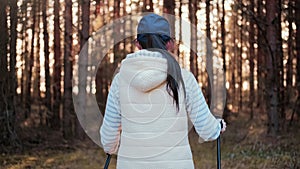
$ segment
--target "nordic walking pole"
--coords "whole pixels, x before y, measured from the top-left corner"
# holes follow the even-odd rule
[[[220,135],[217,139],[217,169],[221,169],[221,151],[220,142],[221,142]]]
[[[217,139],[217,169],[221,169],[221,132],[219,136]],[[223,128],[223,124],[221,120],[220,124],[221,122],[221,130]]]
[[[109,164],[110,162],[111,156],[112,155],[107,153],[107,158],[105,164],[104,169],[108,169]]]

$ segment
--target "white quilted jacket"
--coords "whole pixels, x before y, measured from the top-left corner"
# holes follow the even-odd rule
[[[114,81],[112,85],[116,84],[118,87],[117,97],[110,97],[118,100],[111,107],[116,106],[115,110],[118,110],[119,115],[115,115],[113,119],[108,117],[114,115],[108,115],[104,119],[103,125],[101,128],[101,140],[106,152],[118,151],[117,168],[120,169],[194,169],[193,160],[188,138],[188,117],[192,120],[199,135],[205,140],[212,140],[218,137],[220,130],[220,124],[210,113],[200,89],[192,74],[188,71],[182,70],[182,74],[186,85],[187,95],[185,101],[182,87],[179,91],[179,111],[177,111],[174,100],[168,93],[166,89],[167,65],[167,60],[163,58],[160,53],[142,50],[128,56],[123,61],[118,76]],[[111,108],[106,108],[105,114],[109,114]],[[110,132],[115,134],[105,134],[113,130],[113,126],[117,126],[115,130]],[[115,124],[110,126],[111,122]],[[193,96],[195,94],[200,96]]]

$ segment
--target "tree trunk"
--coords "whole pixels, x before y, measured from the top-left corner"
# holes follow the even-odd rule
[[[257,90],[258,88],[257,95],[257,107],[261,110],[265,110],[265,104],[261,104],[265,102],[265,92],[264,94],[265,88],[265,79],[266,69],[265,62],[266,54],[265,50],[266,48],[265,43],[266,43],[264,38],[266,33],[265,30],[265,25],[262,25],[262,23],[257,23],[258,32],[257,41],[258,46],[257,51],[257,75],[258,85]],[[259,16],[259,18],[258,19],[264,23],[265,19],[263,19],[265,15],[263,11],[263,10],[265,7],[262,2],[262,0],[258,0],[257,3],[257,16]]]
[[[190,69],[191,71],[194,75],[198,82],[198,72],[197,55],[197,15],[196,17],[197,9],[197,1],[195,0],[193,0],[189,2],[189,18],[191,23],[191,27],[190,43],[191,47],[190,45]]]
[[[104,57],[102,62],[101,63],[98,67],[98,69],[96,75],[96,80],[95,78],[96,84],[96,97],[99,107],[100,110],[103,114],[104,110],[104,106],[105,107],[103,103],[104,98],[103,89],[104,84],[103,83],[103,74],[102,65],[104,62],[104,60],[109,56],[103,56],[104,54],[102,50],[101,49],[99,55],[102,57]],[[104,4],[103,4],[99,1],[98,5],[100,6],[96,8],[102,9],[96,12],[97,14],[98,15],[102,17],[103,22],[105,21],[105,17],[106,13],[105,12],[105,8]],[[103,47],[103,43],[102,44],[100,40],[96,42],[96,45],[101,47],[101,48]],[[103,41],[105,45],[106,42],[106,37],[105,35]],[[105,31],[103,31],[103,34],[105,34]],[[100,13],[97,13],[98,12]]]
[[[21,89],[22,97],[21,99],[22,103],[22,107],[24,111],[24,115],[25,119],[28,115],[27,108],[27,100],[26,102],[27,96],[27,89],[28,83],[29,77],[28,79],[29,73],[29,50],[30,48],[28,31],[27,30],[29,26],[28,25],[29,15],[27,11],[28,5],[28,3],[25,3],[23,7],[24,13],[24,19],[23,24],[24,24],[23,28],[24,34],[24,38],[22,39],[24,42],[23,50],[24,50],[23,54],[24,58],[24,66],[22,72],[22,78],[21,80],[23,84]]]
[[[6,146],[4,145],[9,145],[10,139],[9,141],[10,135],[10,131],[9,133],[10,125],[9,127],[10,122],[10,118],[8,118],[7,114],[10,114],[8,107],[8,94],[7,90],[3,90],[8,88],[8,81],[7,83],[8,77],[8,62],[7,64],[8,37],[7,15],[6,11],[8,3],[7,0],[3,0],[0,4],[0,25],[1,23],[0,30],[1,34],[0,35],[0,75],[1,73],[0,80],[0,89],[1,87],[0,96],[0,134],[1,132],[0,144]]]
[[[10,3],[10,54],[10,85],[9,83],[10,91],[10,95],[9,104],[10,114],[8,114],[8,125],[10,133],[9,142],[10,140],[11,145],[19,145],[18,140],[19,142],[17,135],[15,131],[15,127],[16,109],[15,111],[17,92],[16,94],[17,82],[16,61],[16,55],[17,37],[18,39],[17,33],[18,35],[17,28],[17,24],[18,18],[17,13],[18,11],[17,0],[11,0]]]
[[[44,3],[42,3],[42,10],[43,26],[44,44],[44,53],[45,59],[44,63],[45,67],[45,85],[46,89],[45,94],[45,105],[47,109],[47,112],[52,112],[51,105],[52,105],[51,100],[51,96],[50,79],[49,54],[49,38],[47,20],[47,8],[48,0],[44,0]],[[50,115],[47,115],[50,113],[47,113],[46,120],[47,125],[51,125],[49,123],[49,119]]]
[[[121,59],[120,42],[117,42],[117,37],[114,36],[114,45],[113,49],[114,57],[114,63],[113,63],[114,65],[113,70],[115,70],[117,68],[118,64],[119,63]],[[113,19],[116,20],[119,18],[120,18],[120,1],[122,0],[114,0],[114,10]],[[113,25],[113,32],[115,33],[120,32],[120,24],[118,23]]]
[[[276,11],[277,9],[277,19],[275,20],[276,26],[277,35],[276,48],[276,54],[275,56],[277,60],[278,69],[277,71],[277,75],[279,84],[278,89],[278,115],[280,118],[279,126],[281,129],[284,125],[285,119],[285,104],[283,103],[284,101],[284,90],[285,92],[284,83],[284,75],[283,60],[284,56],[283,53],[283,49],[282,45],[283,41],[281,34],[282,34],[282,30],[281,23],[282,23],[281,16],[282,4],[282,0],[277,0]]]
[[[142,12],[153,12],[153,4],[152,0],[145,0],[143,1],[144,3],[143,7]]]
[[[164,0],[163,3],[163,13],[168,14],[170,15],[163,16],[168,20],[168,21],[170,25],[171,35],[171,37],[175,37],[175,0]]]
[[[86,89],[87,83],[87,76],[88,56],[88,43],[89,33],[90,17],[89,19],[90,13],[90,0],[83,0],[81,1],[82,19],[81,17],[82,23],[82,27],[80,39],[80,45],[81,53],[79,57],[79,70],[78,74],[79,78],[79,91],[78,96],[79,100],[78,105],[82,111],[77,112],[77,117],[81,119],[85,124],[85,116],[84,112],[86,111],[86,97],[87,93]],[[84,139],[85,134],[80,124],[78,122],[76,125],[76,134],[77,138],[82,139]]]
[[[226,82],[227,71],[226,62],[226,45],[225,40],[226,42],[226,37],[225,20],[225,0],[222,0],[222,10],[221,27],[221,37],[222,45],[221,43],[222,48],[221,49],[223,61],[223,75],[225,80],[223,81]],[[223,104],[225,104],[223,117],[226,121],[228,117],[228,111],[227,98],[225,98],[225,103]],[[228,93],[228,91],[226,88],[226,92]]]
[[[32,97],[34,101],[31,103],[36,103],[38,108],[37,113],[39,114],[40,122],[39,120],[39,125],[43,125],[43,116],[41,111],[42,99],[41,101],[40,83],[41,76],[40,75],[40,64],[41,66],[40,57],[40,46],[41,48],[40,41],[40,31],[41,33],[40,25],[40,21],[41,17],[40,16],[41,6],[41,2],[39,1],[37,1],[37,5],[36,18],[37,18],[36,23],[38,23],[34,26],[36,26],[36,47],[33,51],[35,52],[34,63],[35,67],[34,65],[35,70],[32,78],[33,84],[32,89],[33,87],[33,92]]]
[[[241,11],[241,17],[240,19],[241,23],[240,28],[240,32],[238,33],[240,33],[239,37],[240,39],[239,44],[240,42],[239,53],[240,58],[239,56],[238,58],[238,67],[239,65],[238,69],[239,83],[239,98],[238,102],[239,108],[238,112],[242,111],[243,95],[242,87],[243,85],[243,72],[242,74],[243,68],[243,56],[242,58],[243,52],[243,38],[244,34],[243,34],[244,32],[243,17],[244,14],[242,10]]]
[[[231,52],[233,56],[231,64],[232,71],[231,73],[231,77],[232,81],[230,86],[232,86],[232,94],[228,96],[232,96],[231,99],[231,100],[233,107],[233,111],[236,112],[237,112],[237,109],[234,108],[238,105],[236,104],[237,98],[236,100],[237,92],[236,87],[237,79],[236,81],[237,67],[237,49],[236,42],[238,30],[237,23],[237,8],[235,5],[233,8],[233,20],[232,27],[233,25],[232,32],[232,39],[231,43],[233,44],[232,49],[233,51]]]
[[[15,103],[16,93],[17,81],[16,76],[17,78],[16,69],[16,49],[17,43],[16,45],[17,37],[18,37],[17,34],[17,0],[10,0],[10,24],[11,22],[10,31],[10,87],[10,108],[12,111],[13,112],[12,117],[13,117],[12,120],[14,120],[15,110]]]
[[[213,55],[212,48],[211,35],[210,18],[210,0],[206,0],[206,70],[208,75],[213,75],[213,66],[212,59]],[[208,105],[210,105],[211,99],[211,86],[214,85],[210,83],[210,81],[213,82],[213,79],[214,78],[207,76],[207,80],[206,95],[208,99]],[[211,78],[212,78],[212,79],[208,79]]]
[[[32,37],[31,40],[31,44],[29,61],[29,67],[27,81],[26,89],[25,106],[26,104],[25,111],[25,118],[28,118],[31,112],[32,97],[31,95],[32,77],[32,72],[34,64],[34,45],[35,37],[36,13],[36,0],[33,0],[32,5],[32,12],[33,22],[31,26],[31,33]]]
[[[276,135],[278,131],[279,127],[278,114],[278,80],[279,80],[277,76],[278,74],[277,63],[277,51],[278,32],[276,29],[276,19],[278,20],[277,16],[278,18],[277,4],[276,0],[268,0],[270,1],[266,1],[266,18],[267,24],[266,33],[268,44],[269,51],[266,60],[267,71],[268,73],[266,85],[267,99],[267,110],[269,121],[268,128],[268,132],[272,135]]]
[[[249,27],[249,57],[250,75],[250,88],[249,95],[250,113],[250,119],[253,119],[254,114],[253,111],[253,105],[255,97],[255,95],[252,95],[255,93],[254,88],[254,61],[255,51],[254,47],[255,39],[254,40],[255,34],[254,27],[255,21],[254,23],[254,18],[250,17],[249,18],[250,22]],[[249,6],[250,9],[249,9],[251,13],[254,13],[254,0],[251,0]]]
[[[297,57],[296,55],[297,61],[297,65],[296,70],[297,68],[296,83],[298,95],[298,100],[300,97],[300,16],[299,18],[300,14],[300,3],[298,1],[294,4],[296,5],[295,12],[295,16],[296,20],[295,18],[296,26],[296,47]],[[300,106],[300,102],[298,102],[297,108],[299,108]],[[298,116],[300,116],[300,111],[296,111],[298,112]]]
[[[65,18],[65,31],[64,38],[65,36],[64,51],[64,97],[63,118],[63,135],[65,139],[70,139],[73,135],[73,116],[73,112],[72,91],[72,67],[73,63],[72,50],[72,0],[66,0],[65,3],[65,14],[64,12]]]
[[[182,67],[186,66],[184,64],[184,56],[181,56],[180,47],[180,46],[182,42],[182,19],[180,19],[179,20],[179,35],[177,50],[177,54],[179,58],[178,57],[178,61],[182,66]],[[179,7],[178,11],[180,12],[178,12],[179,18],[183,17],[182,16],[182,0],[179,0]]]
[[[289,0],[288,7],[288,12],[287,19],[289,24],[288,25],[289,34],[288,39],[288,53],[287,64],[286,81],[286,85],[287,91],[286,89],[286,94],[284,102],[284,105],[289,105],[289,99],[291,95],[292,86],[293,68],[293,59],[294,55],[293,50],[294,50],[293,43],[293,29],[292,25],[294,21],[293,8],[294,5],[293,0]]]
[[[59,11],[60,7],[59,0],[54,0],[54,57],[53,80],[53,101],[54,99],[53,108],[53,113],[51,119],[51,127],[56,130],[60,129],[60,120],[59,113],[60,115],[61,95],[61,68],[61,43],[60,30]]]

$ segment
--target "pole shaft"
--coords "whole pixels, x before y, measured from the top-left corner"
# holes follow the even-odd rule
[[[104,169],[108,169],[109,163],[110,163],[111,155],[109,154],[107,154],[107,158],[105,164]]]
[[[221,142],[220,135],[217,139],[217,168],[220,169],[221,169],[221,146],[220,148],[221,144]]]

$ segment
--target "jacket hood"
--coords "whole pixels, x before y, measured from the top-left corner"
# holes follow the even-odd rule
[[[163,84],[166,80],[167,76],[167,60],[163,57],[161,53],[156,51],[140,50],[136,52],[128,55],[127,55],[126,59],[123,60],[121,64],[120,73],[121,77],[132,87],[135,88],[140,91],[144,92],[148,92],[158,87]]]

